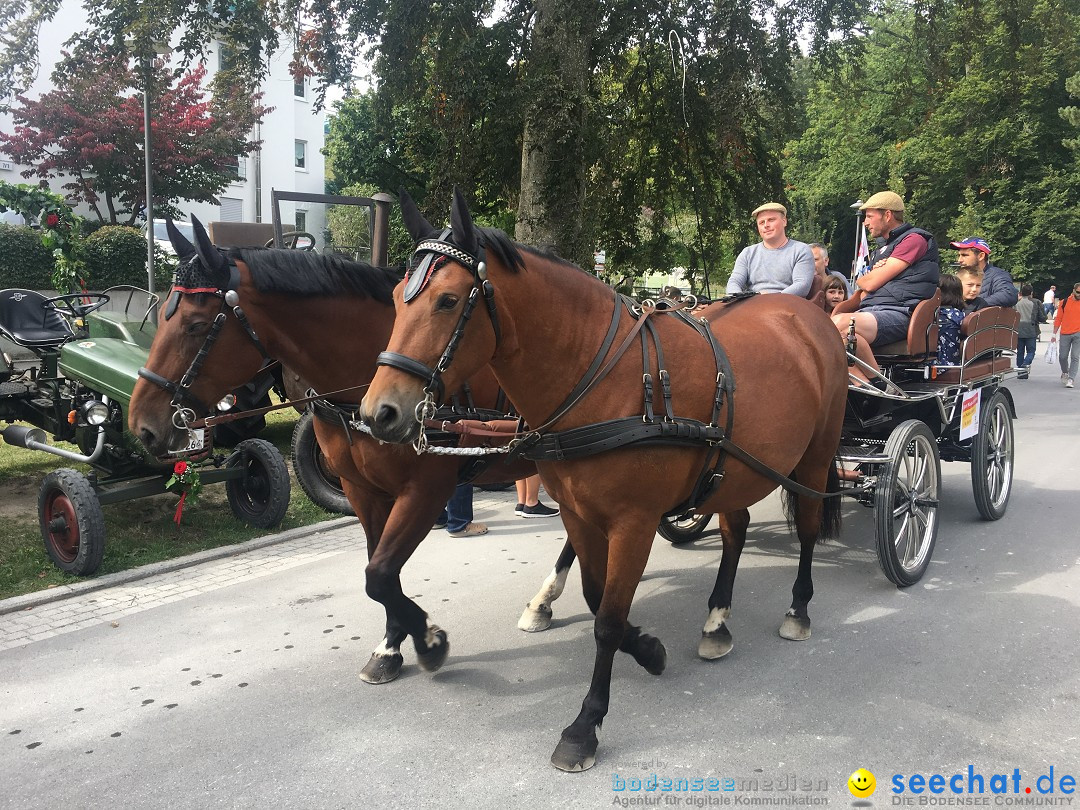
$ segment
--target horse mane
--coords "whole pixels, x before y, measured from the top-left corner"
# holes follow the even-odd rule
[[[249,269],[256,288],[262,293],[278,293],[304,297],[330,296],[345,293],[368,297],[385,304],[392,304],[392,290],[401,278],[394,269],[373,266],[367,263],[353,261],[337,255],[324,256],[313,252],[297,250],[278,250],[262,248],[237,248],[229,251],[229,258],[242,260]]]

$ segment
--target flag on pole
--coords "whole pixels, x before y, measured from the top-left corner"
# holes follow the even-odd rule
[[[858,246],[856,253],[853,271],[852,278],[856,279],[862,275],[869,271],[869,249],[866,230],[860,222],[858,227],[860,235]]]

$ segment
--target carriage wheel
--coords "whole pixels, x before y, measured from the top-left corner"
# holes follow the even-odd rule
[[[998,390],[990,399],[981,416],[979,431],[972,444],[971,475],[975,502],[980,515],[987,520],[998,520],[1006,513],[1013,477],[1015,445],[1011,411],[1004,395]]]
[[[348,515],[356,514],[344,492],[339,478],[329,465],[316,439],[314,425],[314,416],[311,411],[304,411],[294,429],[291,442],[291,452],[293,469],[299,484],[310,500],[318,506],[330,512]]]
[[[256,528],[265,529],[276,527],[285,516],[290,496],[290,485],[287,465],[279,451],[269,442],[259,439],[249,439],[240,443],[226,462],[229,467],[242,466],[245,473],[243,477],[226,481],[226,494],[234,515],[243,522]]]
[[[66,573],[82,576],[94,574],[103,559],[105,540],[104,516],[98,498],[86,476],[72,469],[65,468],[48,473],[39,489],[38,508],[41,531],[47,554],[56,566]]]
[[[874,501],[877,547],[880,563],[885,575],[900,588],[919,582],[929,564],[937,536],[937,513],[940,491],[940,461],[936,439],[926,425],[918,420],[907,420],[895,428],[886,442],[884,453],[888,458],[878,473]]]
[[[712,518],[712,514],[699,514],[691,511],[679,516],[672,516],[662,518],[658,527],[658,533],[673,544],[680,544],[689,542],[701,536]]]

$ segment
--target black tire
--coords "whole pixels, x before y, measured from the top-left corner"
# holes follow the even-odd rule
[[[46,552],[54,564],[66,573],[82,576],[92,575],[102,563],[105,545],[105,531],[104,518],[99,499],[86,476],[76,470],[65,468],[48,473],[39,489],[38,506],[39,521]]]
[[[670,542],[676,545],[689,542],[696,539],[702,535],[712,518],[712,514],[701,514],[690,512],[683,515],[662,518],[658,528],[658,533]]]
[[[1011,410],[1006,397],[1001,391],[996,391],[982,409],[978,434],[973,439],[971,459],[971,475],[974,498],[979,513],[985,520],[997,520],[1004,516],[1007,508],[1013,479],[1015,444]]]
[[[902,423],[890,434],[883,452],[890,458],[879,468],[874,498],[877,550],[881,568],[890,581],[901,587],[913,585],[921,579],[931,559],[937,536],[937,514],[941,482],[940,458],[935,437],[922,421],[913,419]]]
[[[226,481],[226,494],[233,513],[241,521],[256,528],[267,529],[277,526],[285,515],[289,502],[291,486],[286,462],[276,447],[269,442],[258,439],[248,439],[239,444],[226,462],[229,467],[241,466],[246,471],[243,477]]]
[[[342,488],[340,479],[329,466],[315,436],[314,417],[311,411],[306,411],[297,422],[292,435],[291,444],[291,458],[294,473],[301,488],[311,501],[326,511],[353,516],[355,513]]]

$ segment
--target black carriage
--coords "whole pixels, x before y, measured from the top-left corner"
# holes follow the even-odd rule
[[[929,566],[937,536],[942,460],[969,463],[975,505],[984,520],[998,520],[1006,513],[1012,485],[1015,449],[1013,423],[1016,414],[1012,394],[1002,383],[1026,371],[1012,367],[1017,344],[1018,314],[1013,308],[991,307],[967,315],[961,326],[961,360],[957,366],[935,365],[938,341],[937,311],[939,295],[916,306],[906,339],[875,350],[881,369],[870,369],[849,352],[850,383],[840,455],[840,476],[850,497],[874,510],[876,549],[884,574],[899,587],[917,583]],[[712,515],[688,514],[665,519],[658,532],[673,543],[685,542],[702,535]]]

